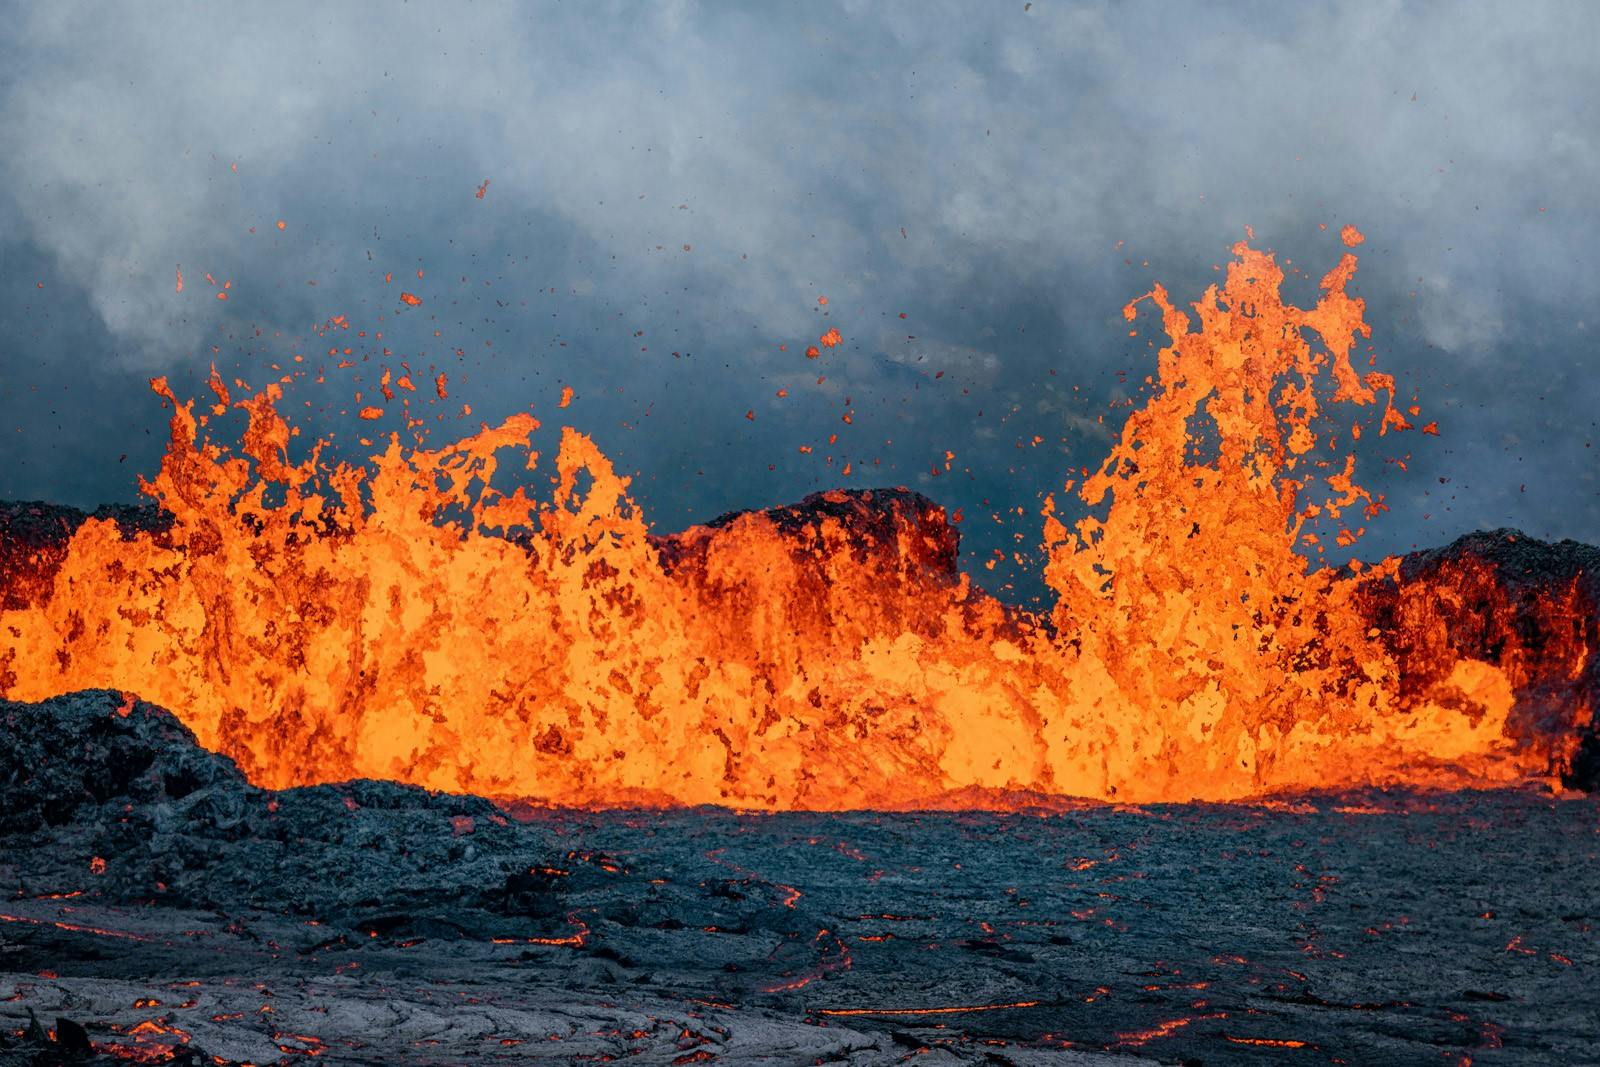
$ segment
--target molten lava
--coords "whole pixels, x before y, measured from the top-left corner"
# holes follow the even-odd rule
[[[535,418],[524,413],[439,450],[390,445],[365,468],[323,461],[320,444],[294,464],[278,386],[236,401],[213,375],[214,412],[242,408],[249,424],[237,453],[200,436],[205,417],[153,382],[174,407],[166,459],[145,490],[173,518],[169,529],[124,530],[108,518],[79,525],[47,578],[19,566],[0,585],[0,697],[31,700],[82,687],[118,687],[175,710],[208,747],[233,757],[254,782],[273,787],[368,777],[566,805],[715,804],[771,809],[923,806],[954,795],[991,806],[1038,794],[1138,801],[1248,798],[1274,792],[1372,784],[1489,785],[1549,774],[1571,756],[1570,736],[1589,708],[1542,734],[1508,729],[1514,692],[1503,666],[1440,649],[1406,683],[1393,638],[1373,626],[1363,592],[1396,576],[1398,563],[1314,569],[1305,554],[1327,535],[1348,546],[1385,506],[1354,481],[1355,409],[1374,405],[1378,434],[1407,429],[1388,376],[1351,366],[1354,339],[1368,335],[1362,302],[1346,293],[1356,260],[1346,252],[1309,309],[1283,302],[1275,259],[1241,242],[1225,278],[1184,313],[1159,286],[1150,294],[1168,337],[1144,405],[1131,413],[1108,459],[1075,490],[1091,513],[1069,529],[1045,503],[1046,581],[1059,600],[1049,621],[1004,608],[955,572],[955,534],[937,507],[906,491],[822,495],[799,508],[744,514],[667,538],[651,537],[622,477],[584,434],[564,429],[547,499],[490,488],[506,456],[533,471]]]

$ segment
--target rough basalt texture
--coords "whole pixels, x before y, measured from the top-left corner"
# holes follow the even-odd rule
[[[903,488],[861,490],[833,490],[812,494],[796,504],[761,510],[732,511],[690,530],[656,539],[666,565],[673,571],[700,563],[720,532],[743,522],[764,522],[780,533],[791,544],[796,562],[812,561],[813,566],[844,547],[853,563],[886,574],[907,575],[935,582],[954,582],[958,576],[959,534],[949,523],[944,509],[920,494]]]
[[[152,505],[103,505],[92,512],[44,502],[0,502],[0,608],[21,608],[37,602],[46,595],[65,555],[71,535],[87,518],[110,519],[116,521],[125,539],[142,531],[160,533],[171,527],[171,516]]]
[[[1082,807],[1054,812],[741,816],[711,809],[659,812],[507,811],[483,801],[372,781],[269,792],[249,787],[226,760],[204,753],[166,711],[93,690],[29,705],[0,702],[0,811],[24,813],[0,830],[0,1064],[151,1062],[292,1064],[312,1055],[333,1064],[581,1063],[1128,1065],[1136,1063],[1592,1063],[1600,1028],[1593,1001],[1600,891],[1600,800],[1521,791],[1424,796],[1376,793],[1253,806]]]
[[[1566,738],[1552,772],[1561,774],[1569,786],[1591,790],[1600,788],[1600,723],[1594,720],[1600,693],[1600,549],[1570,540],[1552,544],[1530,538],[1510,528],[1465,535],[1445,547],[1413,553],[1403,559],[1398,579],[1368,585],[1365,607],[1400,664],[1403,696],[1422,694],[1441,680],[1459,658],[1481,659],[1504,669],[1516,696],[1507,731],[1520,739]]]
[[[797,622],[781,634],[790,644],[809,632],[825,643],[849,645],[864,637],[901,633],[937,638],[955,618],[969,619],[980,613],[1011,627],[1031,624],[1022,612],[1002,604],[966,582],[959,569],[959,534],[943,508],[922,495],[905,489],[833,490],[812,494],[795,505],[731,513],[681,532],[653,538],[664,568],[706,605],[705,617],[715,620],[721,633],[734,643],[748,643],[754,633],[771,632],[770,617],[775,608]],[[770,551],[774,533],[787,552],[776,558]],[[804,620],[829,619],[826,629],[804,625]]]
[[[115,800],[140,807],[185,806],[219,799],[228,804],[252,791],[230,759],[200,749],[190,731],[168,713],[108,690],[34,704],[0,702],[0,822],[0,834],[30,833],[72,821],[84,808],[95,810]]]

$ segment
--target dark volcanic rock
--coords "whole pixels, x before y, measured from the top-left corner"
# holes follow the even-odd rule
[[[833,490],[814,494],[794,505],[731,513],[675,534],[653,538],[664,568],[702,602],[704,613],[734,647],[747,646],[755,633],[803,641],[808,634],[826,643],[852,645],[867,635],[908,632],[934,637],[945,623],[947,607],[958,606],[967,614],[988,609],[997,617],[1008,614],[998,602],[963,585],[959,567],[959,533],[938,504],[907,489]],[[770,633],[773,611],[796,621],[781,634]],[[828,626],[818,629],[814,620],[826,620]],[[794,649],[770,649],[775,656]]]
[[[1422,693],[1442,680],[1460,658],[1481,659],[1504,669],[1516,697],[1507,732],[1528,741],[1556,738],[1561,757],[1552,768],[1573,788],[1600,789],[1600,724],[1594,717],[1600,694],[1600,549],[1569,540],[1553,544],[1527,537],[1514,529],[1469,534],[1444,547],[1406,555],[1398,579],[1368,585],[1365,603],[1370,617],[1399,661],[1404,696]]]
[[[24,888],[29,895],[75,892],[91,885],[103,898],[125,901],[160,899],[165,906],[229,909],[253,907],[319,916],[321,921],[388,936],[524,936],[542,925],[528,922],[535,913],[554,934],[567,934],[558,890],[613,876],[566,849],[549,854],[486,799],[434,793],[397,783],[368,781],[267,792],[248,785],[231,761],[199,748],[190,732],[164,710],[136,701],[129,711],[114,691],[85,691],[34,704],[0,701],[0,836],[20,850],[43,848],[55,861],[35,864]],[[561,886],[548,883],[536,909],[522,885],[507,891],[514,878],[561,870]]]
[[[31,704],[0,700],[0,800],[0,834],[25,833],[70,821],[85,807],[113,804],[150,806],[188,801],[199,791],[238,795],[251,790],[231,760],[199,748],[192,733],[167,711],[108,690],[90,690]]]
[[[481,800],[368,781],[266,793],[243,784],[227,762],[206,756],[165,713],[96,691],[28,706],[0,704],[0,748],[86,757],[114,780],[98,788],[56,773],[0,779],[0,810],[64,796],[69,815],[0,831],[0,1065],[121,1062],[426,1064],[483,1063],[996,1064],[1125,1067],[1142,1062],[1268,1063],[1293,1057],[1367,1065],[1473,1060],[1512,1064],[1588,1062],[1600,1032],[1589,989],[1600,951],[1592,933],[1600,887],[1596,801],[1522,791],[1415,796],[1376,792],[1275,806],[1095,806],[1048,816],[984,813],[739,815],[715,809],[659,812],[503,811]],[[202,784],[172,788],[162,775],[210,759]]]
[[[67,544],[73,533],[88,518],[116,521],[123,538],[128,539],[140,532],[163,533],[171,527],[171,516],[152,505],[102,505],[90,514],[75,508],[41,502],[0,502],[0,609],[15,609],[37,603],[46,595],[65,555]]]
[[[761,510],[737,510],[680,533],[654,539],[669,572],[703,566],[716,532],[750,520],[769,522],[798,560],[816,563],[843,547],[854,564],[882,574],[909,575],[932,581],[955,582],[958,578],[959,534],[949,522],[944,509],[919,493],[903,489],[832,490],[808,495],[800,503]]]

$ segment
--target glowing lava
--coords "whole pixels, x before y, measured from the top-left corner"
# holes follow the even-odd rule
[[[1421,692],[1404,688],[1394,656],[1356,604],[1363,583],[1395,573],[1395,561],[1349,571],[1313,569],[1300,551],[1327,534],[1348,545],[1384,506],[1354,481],[1353,409],[1379,404],[1377,433],[1406,429],[1387,376],[1352,368],[1352,343],[1368,333],[1361,302],[1345,292],[1356,262],[1347,252],[1306,310],[1283,302],[1274,258],[1240,243],[1225,279],[1194,304],[1199,326],[1158,287],[1150,294],[1168,335],[1145,405],[1131,414],[1109,458],[1076,490],[1092,513],[1069,530],[1046,504],[1047,582],[1059,598],[1049,625],[1006,609],[954,574],[955,535],[938,508],[907,492],[826,495],[802,508],[752,514],[654,539],[611,465],[587,436],[564,429],[547,500],[489,487],[505,456],[535,470],[534,417],[521,414],[444,449],[403,449],[396,435],[368,469],[323,462],[319,446],[293,464],[277,386],[236,402],[214,377],[218,403],[245,410],[250,424],[237,454],[201,437],[193,406],[153,383],[174,405],[168,454],[146,490],[174,519],[170,531],[123,534],[111,520],[78,527],[47,589],[10,575],[0,619],[0,696],[31,700],[74,689],[113,685],[175,710],[207,746],[233,757],[254,782],[273,787],[365,777],[562,804],[715,803],[754,808],[916,807],[952,797],[1000,807],[1027,793],[1141,801],[1246,798],[1276,791],[1374,784],[1487,785],[1547,774],[1563,753],[1505,730],[1514,692],[1501,667],[1467,658],[1434,664]]]

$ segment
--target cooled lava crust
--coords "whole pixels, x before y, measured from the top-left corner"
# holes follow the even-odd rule
[[[380,781],[261,791],[164,710],[100,689],[31,704],[0,702],[0,1064],[291,1064],[311,1055],[333,1064],[578,1063],[1121,1065],[1267,1063],[1590,1063],[1599,1031],[1592,1001],[1600,875],[1597,799],[1515,790],[1421,795],[1375,792],[1248,805],[1087,805],[1063,811],[741,815],[716,809],[607,812],[517,809]]]

